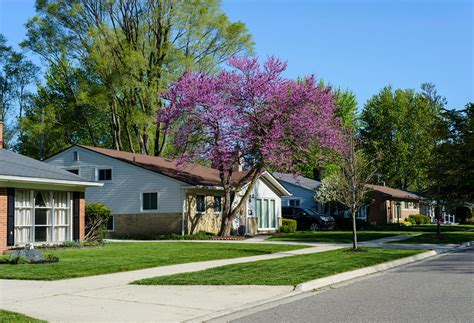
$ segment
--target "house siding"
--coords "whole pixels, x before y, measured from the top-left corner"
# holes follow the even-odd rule
[[[289,206],[289,200],[297,198],[301,199],[300,200],[300,207],[307,208],[317,210],[317,204],[314,197],[316,193],[313,191],[300,186],[295,185],[282,180],[278,180],[288,191],[292,193],[292,197],[282,197],[281,200],[283,206]]]
[[[180,233],[182,224],[182,215],[177,213],[140,213],[136,214],[122,214],[114,215],[114,229],[113,236],[124,238],[135,238],[139,237],[148,238],[155,238],[154,235],[165,233]]]
[[[103,203],[109,207],[114,215],[136,215],[141,214],[145,215],[150,212],[141,212],[141,196],[143,192],[158,192],[158,210],[152,213],[161,214],[181,214],[182,211],[183,187],[190,185],[171,178],[130,164],[77,146],[74,146],[46,160],[46,163],[67,169],[72,168],[79,168],[79,175],[87,179],[96,180],[96,173],[99,168],[112,168],[112,181],[109,182],[105,181],[103,187],[95,187],[87,189],[85,196],[87,202],[99,202]],[[74,151],[79,152],[79,160],[75,162],[74,157]]]

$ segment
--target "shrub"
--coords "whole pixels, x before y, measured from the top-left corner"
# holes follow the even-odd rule
[[[192,234],[185,234],[184,236],[180,234],[172,233],[161,234],[155,237],[156,240],[208,240],[213,239],[211,238],[215,236],[215,234],[209,232],[201,231],[196,232],[198,233]]]
[[[111,211],[108,207],[101,203],[88,203],[85,207],[85,235],[84,240],[91,241],[102,241],[106,237],[107,233],[107,223],[110,217],[112,216]]]
[[[285,233],[296,232],[297,228],[297,221],[292,219],[282,219],[282,226],[280,227],[280,231]]]
[[[405,220],[407,221],[414,225],[415,224],[430,224],[431,220],[428,216],[423,215],[419,214],[415,214],[413,215],[409,215],[409,217]]]
[[[60,259],[56,256],[51,254],[44,254],[44,260],[48,261],[49,262],[58,262],[59,260]]]

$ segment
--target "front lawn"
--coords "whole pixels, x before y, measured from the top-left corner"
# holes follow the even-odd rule
[[[474,232],[472,231],[468,232],[442,232],[441,239],[438,239],[436,233],[426,233],[393,243],[414,244],[460,244],[465,242],[474,241]]]
[[[344,250],[336,250],[306,255],[301,255],[269,260],[223,266],[197,272],[187,273],[158,277],[136,281],[134,284],[147,285],[290,285],[294,286],[303,282],[339,273],[369,266],[413,255],[424,251],[422,250],[408,250],[373,248],[368,248],[369,252],[344,252]]]
[[[435,224],[416,225],[408,226],[402,226],[395,224],[391,224],[387,225],[380,226],[376,228],[372,228],[369,230],[384,231],[394,231],[417,232],[415,233],[424,232],[437,232],[437,225]],[[441,232],[454,232],[461,231],[474,230],[474,225],[467,224],[451,225],[445,225],[441,224]]]
[[[54,250],[47,252],[59,257],[59,262],[50,264],[38,264],[0,265],[0,279],[54,280],[119,272],[183,263],[222,259],[234,258],[266,254],[303,248],[305,246],[285,245],[259,244],[231,243],[197,243],[177,242],[175,243],[108,243],[103,247]]]
[[[352,243],[352,231],[320,231],[316,232],[306,231],[300,231],[302,232],[288,233],[280,233],[275,235],[270,238],[270,240],[287,241],[314,242],[339,243]],[[367,241],[385,238],[400,235],[406,234],[410,234],[410,232],[400,231],[392,231],[388,232],[380,231],[358,231],[357,234],[358,241]]]
[[[26,316],[22,314],[12,312],[3,310],[0,310],[0,322],[4,322],[6,323],[10,322],[21,323],[36,323],[47,322],[45,321],[39,320]]]

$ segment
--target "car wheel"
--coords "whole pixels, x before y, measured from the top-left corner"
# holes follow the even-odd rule
[[[320,229],[320,227],[318,223],[312,223],[310,226],[310,231],[319,231]]]

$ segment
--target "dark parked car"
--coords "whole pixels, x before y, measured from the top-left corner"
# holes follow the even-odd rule
[[[329,230],[333,229],[335,225],[335,219],[331,216],[316,213],[315,211],[310,209],[298,207],[286,206],[282,206],[282,218],[293,219],[297,221],[297,226],[298,230],[307,230],[316,231],[324,229]]]

